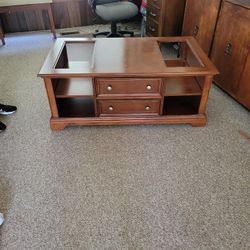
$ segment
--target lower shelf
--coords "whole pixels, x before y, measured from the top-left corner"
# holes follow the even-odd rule
[[[133,124],[192,124],[192,126],[205,126],[206,122],[206,114],[198,114],[201,95],[195,96],[168,96],[164,97],[163,114],[154,116],[145,114],[146,115],[132,116],[105,116],[107,117],[98,116],[95,112],[95,102],[94,97],[85,97],[63,98],[56,98],[59,116],[60,117],[52,117],[50,122],[52,130],[58,130],[63,129],[67,126],[74,125],[98,125]]]
[[[90,97],[80,97],[78,98],[58,98],[57,101],[57,105],[58,109],[59,117],[94,117],[95,115],[95,110],[94,99]]]
[[[191,115],[198,114],[200,100],[201,98],[201,96],[169,96],[164,98],[164,104],[163,115]]]

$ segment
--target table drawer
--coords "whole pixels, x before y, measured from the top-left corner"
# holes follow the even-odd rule
[[[149,79],[122,79],[124,78],[118,79],[108,79],[104,78],[106,79],[97,79],[97,95],[124,94],[122,95],[129,94],[134,94],[155,93],[160,93],[161,79],[153,79],[155,78]]]
[[[147,21],[146,27],[146,31],[149,36],[152,36],[157,37],[159,34],[159,27],[158,23],[155,22],[152,18],[148,18]]]
[[[151,100],[98,100],[98,104],[100,116],[101,115],[111,116],[114,115],[158,115],[160,114],[161,100],[159,99]]]
[[[157,8],[162,8],[162,1],[165,1],[163,0],[148,0],[148,5],[153,5],[159,7]]]
[[[147,12],[147,17],[152,19],[153,20],[158,23],[161,21],[161,10],[158,8],[154,6],[148,5]]]

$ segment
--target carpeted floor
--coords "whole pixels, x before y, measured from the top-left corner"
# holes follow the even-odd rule
[[[11,116],[0,118],[8,127],[6,131],[0,134],[0,210],[5,216],[5,223],[0,229],[0,250],[36,250],[40,249],[51,250],[84,249],[88,250],[117,249],[138,250],[206,249],[245,250],[250,248],[249,208],[250,172],[250,117],[249,112],[216,87],[212,88],[208,105],[208,125],[203,128],[195,128],[185,125],[70,127],[60,132],[52,132],[49,127],[50,112],[43,81],[36,76],[53,42],[51,33],[44,33],[25,34],[6,36],[6,46],[0,48],[0,102],[18,105],[18,112]]]

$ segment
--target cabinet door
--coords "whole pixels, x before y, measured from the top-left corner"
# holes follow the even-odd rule
[[[187,0],[186,3],[185,13],[182,31],[182,35],[187,36],[191,35],[195,37],[202,48],[207,54],[209,54],[214,33],[221,1],[222,0]]]
[[[239,83],[241,75],[243,71],[248,54],[248,48],[250,37],[250,31],[249,27],[250,19],[250,10],[241,6],[233,4],[229,2],[224,2],[221,12],[217,27],[211,56],[212,60],[217,67],[220,73],[215,79],[216,83],[220,86],[226,91],[236,98],[236,94],[238,90]]]
[[[238,90],[237,94],[237,98],[239,101],[241,103],[250,110],[250,51],[249,51],[246,64],[240,81]],[[250,45],[249,46],[250,48]]]

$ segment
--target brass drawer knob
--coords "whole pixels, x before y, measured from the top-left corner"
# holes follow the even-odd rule
[[[150,11],[149,14],[150,16],[155,17],[156,17],[156,14],[154,12]]]
[[[147,85],[146,88],[148,90],[152,90],[152,86],[151,85]]]
[[[111,106],[110,105],[108,109],[110,110],[108,111],[113,111],[115,109]]]
[[[155,32],[157,30],[151,26],[149,26],[149,30],[153,32]]]
[[[233,47],[231,42],[227,42],[225,52],[226,55],[231,55],[232,53],[232,47]]]
[[[147,111],[148,111],[152,108],[150,106],[146,106],[145,109]]]
[[[107,88],[108,91],[112,91],[112,86],[110,85],[108,85]]]
[[[195,25],[193,32],[193,36],[197,36],[199,31],[199,26],[197,25]]]

